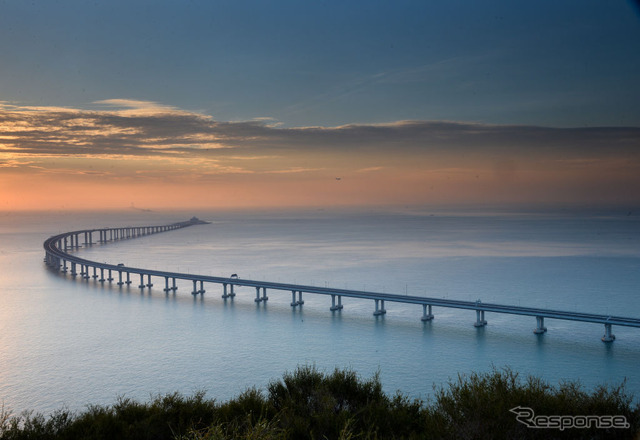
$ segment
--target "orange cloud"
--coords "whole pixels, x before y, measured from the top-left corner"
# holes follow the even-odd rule
[[[567,129],[425,121],[402,121],[386,124],[288,128],[280,127],[268,118],[242,122],[220,122],[208,116],[150,102],[126,100],[107,100],[96,103],[105,108],[94,110],[20,106],[0,102],[0,209],[73,208],[123,208],[134,202],[139,206],[162,207],[380,204],[554,202],[640,202],[640,129],[635,127]]]

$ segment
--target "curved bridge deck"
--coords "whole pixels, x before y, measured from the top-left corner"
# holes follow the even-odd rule
[[[223,290],[222,298],[231,298],[235,296],[234,287],[239,286],[254,287],[256,291],[255,302],[268,301],[267,289],[291,292],[292,298],[291,306],[295,307],[303,305],[302,293],[326,295],[331,296],[331,311],[343,309],[342,297],[369,299],[375,302],[374,315],[386,314],[385,301],[422,305],[423,311],[421,320],[426,321],[434,320],[433,307],[442,307],[471,310],[476,311],[476,320],[473,326],[480,327],[486,326],[485,312],[501,313],[531,316],[537,318],[534,333],[541,334],[547,331],[543,320],[547,318],[604,324],[605,332],[601,341],[610,342],[616,338],[611,331],[613,325],[640,328],[640,319],[635,318],[496,304],[488,303],[403,295],[344,289],[322,287],[244,279],[233,277],[222,277],[162,271],[96,262],[81,258],[68,252],[84,247],[93,245],[94,234],[98,236],[98,243],[103,244],[125,239],[129,239],[206,223],[194,217],[188,221],[160,226],[155,226],[91,229],[68,232],[51,237],[44,242],[46,264],[56,270],[87,279],[93,278],[102,283],[115,281],[114,274],[118,277],[117,286],[130,285],[132,274],[139,276],[140,284],[139,289],[152,288],[152,277],[165,278],[164,292],[177,291],[176,280],[193,281],[193,295],[205,294],[204,283],[222,284]],[[80,237],[84,237],[84,244],[80,244]]]

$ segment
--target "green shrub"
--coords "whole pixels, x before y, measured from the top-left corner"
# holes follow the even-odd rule
[[[369,379],[362,379],[354,371],[337,369],[328,374],[309,366],[303,366],[269,384],[265,393],[255,388],[248,389],[236,398],[221,404],[199,392],[190,397],[175,393],[156,397],[146,404],[121,397],[113,406],[91,406],[79,414],[62,409],[47,417],[29,412],[14,417],[4,406],[0,407],[0,440],[42,439],[47,440],[108,439],[246,440],[325,439],[355,440],[380,439],[545,439],[549,438],[630,439],[640,432],[640,406],[634,405],[632,396],[626,392],[624,383],[616,387],[600,386],[588,393],[578,382],[564,382],[555,387],[536,377],[522,378],[510,369],[496,370],[486,373],[462,376],[435,390],[433,401],[425,402],[398,393],[392,397],[385,395],[378,374]],[[519,422],[510,410],[518,406],[531,408],[537,416],[606,415],[624,416],[630,425],[629,429],[602,429],[595,427],[580,429],[532,429]]]
[[[560,438],[633,438],[640,428],[640,410],[638,406],[632,408],[632,397],[625,392],[624,384],[613,388],[601,386],[591,393],[587,393],[578,382],[563,382],[556,388],[536,377],[529,377],[523,382],[517,373],[507,368],[501,371],[495,369],[490,373],[461,376],[436,392],[436,401],[431,414],[441,427],[440,435],[447,438],[469,439],[474,438],[535,439]],[[529,428],[516,420],[516,415],[509,410],[519,406],[525,406],[532,409],[536,415],[548,416],[595,415],[623,415],[631,425],[631,429],[570,429],[562,430]]]

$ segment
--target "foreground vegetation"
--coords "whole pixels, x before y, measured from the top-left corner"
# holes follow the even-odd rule
[[[520,378],[518,374],[508,369],[458,378],[436,391],[433,400],[426,402],[401,395],[389,396],[383,393],[379,378],[362,379],[351,370],[336,370],[329,375],[312,367],[301,367],[292,373],[286,373],[281,380],[271,382],[265,391],[250,388],[233,400],[223,403],[208,399],[201,392],[187,398],[177,393],[158,397],[147,403],[122,398],[112,406],[91,406],[81,413],[59,410],[48,417],[32,413],[13,415],[0,407],[0,439],[164,439],[187,440],[248,439],[467,439],[502,438],[506,439],[569,438],[635,438],[640,431],[640,406],[634,404],[622,385],[615,387],[599,387],[591,392],[585,392],[578,383],[573,382],[552,386],[536,377]],[[600,428],[533,429],[518,421],[510,409],[518,406],[532,408],[536,416],[563,415],[616,415],[625,417],[630,428]]]

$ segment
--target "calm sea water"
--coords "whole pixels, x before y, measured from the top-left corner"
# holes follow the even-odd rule
[[[143,400],[162,393],[206,390],[208,396],[226,401],[251,386],[262,387],[304,363],[329,371],[336,367],[354,369],[366,378],[379,371],[386,392],[399,390],[412,397],[429,398],[437,387],[460,374],[508,366],[524,374],[537,374],[554,384],[567,379],[578,379],[587,387],[626,380],[628,389],[640,396],[640,329],[613,327],[618,340],[611,344],[602,343],[603,325],[546,320],[547,334],[534,336],[535,318],[487,313],[488,327],[474,329],[475,312],[434,308],[435,321],[421,323],[422,307],[388,303],[386,316],[373,317],[374,302],[344,298],[341,312],[329,312],[330,297],[306,295],[303,308],[290,308],[291,292],[270,291],[267,305],[254,303],[255,289],[240,288],[234,301],[223,301],[220,286],[207,285],[204,297],[192,298],[190,283],[180,284],[176,295],[163,293],[164,280],[158,279],[151,291],[105,284],[71,278],[45,269],[41,242],[56,233],[83,228],[157,224],[186,220],[194,214],[213,223],[78,251],[90,259],[132,266],[224,276],[235,273],[244,278],[491,302],[640,317],[640,216],[623,210],[594,211],[498,212],[402,209],[394,211],[202,212],[0,213],[0,402],[16,413],[31,408],[46,414],[61,407],[81,410],[89,404],[113,404],[120,395]]]

